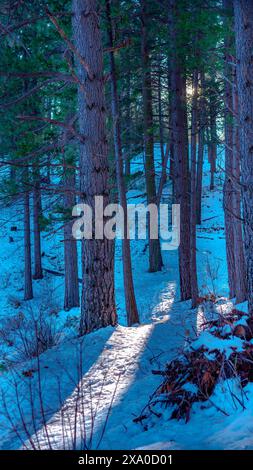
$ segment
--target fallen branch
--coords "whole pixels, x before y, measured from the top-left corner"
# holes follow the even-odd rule
[[[43,270],[48,273],[56,276],[63,277],[66,275],[62,272],[56,271],[51,269],[45,268],[43,266]],[[78,278],[78,282],[81,283],[82,283],[82,279],[80,278]]]

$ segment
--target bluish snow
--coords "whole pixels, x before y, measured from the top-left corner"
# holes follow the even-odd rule
[[[237,381],[218,383],[211,401],[194,405],[189,423],[169,420],[170,410],[163,410],[162,419],[150,420],[146,430],[133,422],[133,418],[139,416],[151,396],[159,385],[162,377],[152,374],[152,369],[161,370],[168,361],[176,357],[188,343],[189,337],[196,337],[206,313],[201,309],[191,310],[189,302],[179,302],[179,284],[176,252],[163,252],[165,267],[161,273],[151,274],[147,272],[148,262],[144,241],[132,242],[133,271],[137,301],[142,325],[126,328],[123,292],[122,263],[120,243],[116,243],[116,294],[120,325],[114,329],[110,327],[93,333],[82,339],[77,337],[78,308],[66,313],[62,309],[63,279],[49,275],[43,280],[34,282],[35,299],[25,304],[22,300],[23,255],[22,250],[21,207],[1,209],[1,239],[0,252],[1,266],[0,325],[20,312],[26,316],[35,316],[42,311],[55,322],[61,335],[59,344],[41,355],[39,365],[35,359],[30,361],[19,360],[18,347],[14,352],[1,341],[0,362],[4,364],[10,360],[15,363],[10,370],[0,372],[1,401],[0,448],[5,449],[22,447],[21,440],[27,447],[46,448],[71,448],[74,441],[79,448],[85,439],[87,447],[105,449],[241,449],[253,448],[253,429],[252,383],[245,388],[243,398],[246,408],[244,412],[231,398],[231,388],[239,394]],[[224,299],[216,306],[222,313],[232,308],[232,303],[225,300],[228,293],[225,251],[224,225],[222,206],[222,170],[216,174],[216,191],[209,192],[209,165],[205,161],[203,200],[203,225],[197,229],[198,276],[201,294],[213,294]],[[63,270],[62,235],[58,230],[54,235],[43,234],[44,266],[58,270]],[[40,409],[40,394],[38,390],[38,366],[41,379],[41,394],[46,412],[43,418]],[[202,333],[197,341],[207,345],[207,333]],[[22,418],[33,437],[31,443],[27,438]],[[129,201],[139,193],[135,190],[129,193]],[[24,377],[23,372],[33,370],[32,377]],[[10,227],[15,224],[18,228],[18,232],[11,232]],[[141,160],[136,159],[136,165],[142,168]],[[6,412],[7,408],[13,422],[11,424]],[[220,163],[222,167],[222,150],[220,149]],[[9,242],[10,234],[14,239],[14,243]],[[217,411],[217,406],[225,412]],[[17,389],[19,400],[17,404]]]

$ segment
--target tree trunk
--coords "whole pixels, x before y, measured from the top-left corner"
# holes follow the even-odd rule
[[[226,253],[228,274],[229,294],[230,298],[235,297],[236,287],[236,269],[234,251],[235,242],[234,235],[234,219],[232,206],[233,194],[232,169],[233,153],[233,125],[231,112],[233,108],[232,89],[232,74],[229,62],[230,59],[229,54],[229,50],[232,45],[232,41],[226,38],[225,47],[225,63],[224,70],[226,79],[225,82],[225,148],[225,178],[223,190],[223,201],[225,225],[226,245]],[[223,0],[223,7],[227,10],[231,5],[231,0]]]
[[[190,261],[190,209],[189,186],[189,169],[187,123],[186,92],[186,80],[183,65],[179,59],[177,51],[177,38],[178,34],[176,22],[177,16],[177,10],[176,0],[169,0],[169,23],[171,42],[171,87],[172,99],[171,114],[173,143],[174,161],[173,170],[174,184],[175,202],[180,205],[180,235],[179,258],[180,289],[181,293],[181,300],[186,300],[191,298],[191,284]]]
[[[121,134],[119,114],[119,107],[117,83],[115,60],[114,59],[114,53],[110,52],[111,94],[112,111],[114,131],[114,146],[116,162],[117,182],[119,196],[119,200],[124,212],[124,237],[122,241],[123,262],[124,282],[124,288],[126,309],[128,326],[139,323],[139,318],[135,296],[132,272],[131,253],[130,240],[128,236],[127,211],[127,205],[126,190],[124,178],[124,166],[121,141]],[[106,0],[106,10],[108,26],[109,47],[113,48],[114,46],[111,13],[111,0]]]
[[[38,167],[34,164],[33,174],[34,178],[33,199],[33,219],[34,241],[34,271],[33,278],[38,280],[43,278],[42,266],[41,257],[41,240],[40,219],[42,212],[41,194],[40,187],[40,172]]]
[[[200,84],[201,82],[201,95],[199,101],[199,122],[198,145],[198,158],[197,162],[196,191],[196,224],[201,224],[202,216],[202,188],[203,172],[204,150],[205,123],[205,100],[203,95],[204,93],[204,73],[201,73]]]
[[[132,146],[131,131],[132,122],[131,115],[131,72],[129,68],[127,68],[127,78],[126,76],[127,84],[127,88],[126,92],[127,96],[126,115],[126,121],[127,131],[126,133],[128,138],[127,141],[126,151],[125,164],[125,177],[129,177],[131,173],[131,150]],[[127,52],[128,61],[129,59],[129,53]]]
[[[253,316],[253,135],[252,131],[253,121],[253,57],[252,53],[253,35],[253,2],[246,0],[234,0],[235,32],[236,41],[237,71],[238,90],[239,112],[240,138],[241,174],[242,194],[244,225],[244,244],[247,278],[247,284],[249,308],[249,314]]]
[[[240,160],[239,137],[239,131],[238,122],[235,122],[233,129],[233,166],[232,170],[233,174],[233,192],[232,209],[233,213],[234,241],[235,276],[236,274],[235,290],[236,302],[239,303],[245,301],[247,289],[245,260],[243,248],[242,223],[241,220],[241,189],[239,184],[240,180]],[[238,116],[238,104],[237,81],[235,76],[233,91],[233,109],[235,116]]]
[[[168,112],[169,120],[168,118],[169,134],[168,138],[169,144],[169,159],[170,157],[169,166],[169,176],[171,181],[172,187],[172,202],[174,202],[174,153],[172,125],[172,114],[171,110],[172,106],[171,82],[171,78],[170,61],[168,57],[167,64],[168,73],[167,75],[168,97]]]
[[[65,280],[64,309],[67,310],[79,306],[79,293],[78,270],[78,266],[77,243],[72,234],[72,220],[67,220],[64,225],[64,258]],[[65,191],[64,196],[64,208],[68,217],[67,212],[71,211],[76,202],[75,192],[75,170],[65,168],[65,174],[64,183],[67,188],[73,188],[73,192],[70,190]]]
[[[78,307],[80,305],[79,298],[78,260],[77,245],[76,239],[73,237],[72,230],[73,220],[71,215],[72,209],[76,203],[76,183],[75,170],[73,167],[75,160],[72,154],[75,150],[75,148],[71,148],[71,141],[72,135],[67,128],[63,134],[62,152],[64,156],[63,161],[63,169],[64,173],[63,178],[64,189],[63,198],[64,214],[66,219],[64,222],[64,271],[65,269],[64,278],[65,283],[64,304],[64,308],[66,311],[74,307]],[[75,120],[75,116],[73,113],[68,116],[68,122],[72,125]],[[68,154],[66,151],[66,147],[69,143]]]
[[[198,107],[198,72],[195,70],[193,74],[193,86],[192,109],[191,132],[191,218],[190,222],[191,226],[191,234],[190,247],[191,251],[190,258],[191,286],[192,309],[197,306],[198,292],[197,272],[196,251],[196,183],[196,170],[197,138]]]
[[[161,155],[161,161],[163,165],[163,162],[165,157],[164,144],[164,125],[163,120],[162,99],[162,79],[161,81],[162,69],[161,64],[162,58],[163,57],[159,56],[158,61],[158,108],[159,128],[160,145]]]
[[[156,189],[155,174],[154,151],[153,128],[152,92],[151,72],[150,69],[151,67],[149,53],[150,55],[147,26],[147,6],[145,0],[141,0],[142,40],[142,73],[143,81],[142,85],[143,101],[143,113],[144,135],[145,163],[146,190],[147,192],[147,204],[156,204]],[[148,222],[149,246],[149,272],[156,272],[161,270],[163,265],[161,253],[160,240],[159,239],[152,239],[150,236],[150,222]]]
[[[80,185],[83,202],[92,207],[94,220],[95,202],[95,196],[103,196],[103,208],[109,204],[109,174],[108,147],[105,123],[106,115],[104,89],[103,62],[103,52],[97,7],[97,2],[93,0],[73,0],[73,29],[75,45],[78,52],[77,57],[79,83],[78,90],[78,111],[80,132],[82,136],[80,143]],[[90,239],[84,239],[82,243],[82,275],[83,279],[82,290],[80,335],[110,325],[115,325],[117,321],[114,290],[114,242],[105,238],[103,232],[100,237]],[[105,221],[103,217],[102,228],[103,230]]]
[[[29,300],[33,298],[32,275],[31,249],[30,216],[30,196],[28,186],[28,170],[26,167],[24,174],[25,178],[24,185],[24,262],[25,266],[24,273],[24,300]]]
[[[210,148],[210,171],[211,175],[210,182],[210,190],[214,190],[214,178],[216,170],[217,150],[217,140],[216,119],[216,110],[211,105],[210,110],[210,135],[211,139]]]

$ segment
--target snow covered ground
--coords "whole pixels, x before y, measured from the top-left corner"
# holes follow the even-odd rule
[[[122,265],[120,243],[116,244],[116,297],[120,324],[114,329],[110,327],[93,333],[82,339],[77,338],[78,308],[68,312],[62,311],[63,288],[63,278],[47,274],[44,280],[35,282],[35,299],[29,302],[22,302],[22,232],[19,218],[21,213],[18,207],[1,209],[0,232],[1,239],[0,250],[1,269],[0,290],[0,331],[7,331],[7,339],[0,336],[0,422],[0,445],[1,449],[32,448],[69,448],[132,449],[141,448],[164,449],[238,449],[253,448],[253,407],[248,405],[244,411],[232,401],[227,385],[220,383],[215,392],[212,403],[194,404],[190,421],[186,424],[182,421],[169,420],[170,410],[164,410],[162,418],[150,419],[146,426],[134,423],[133,419],[139,416],[161,381],[161,376],[152,374],[152,370],[162,370],[167,362],[176,357],[187,343],[189,338],[197,335],[203,316],[203,309],[191,310],[189,302],[179,302],[177,251],[163,252],[165,267],[162,272],[153,274],[147,272],[148,258],[144,240],[132,243],[133,268],[136,296],[142,324],[131,328],[126,327],[123,294]],[[230,304],[225,300],[228,292],[225,253],[224,224],[222,210],[222,170],[216,174],[216,191],[209,192],[209,167],[205,161],[203,209],[203,223],[197,234],[198,260],[198,272],[201,295],[212,295],[222,298],[217,308],[228,309]],[[42,314],[55,328],[56,345],[39,356],[39,360],[22,358],[22,338],[16,339],[17,324],[21,324],[22,335],[31,334],[34,322]],[[43,235],[43,266],[59,271],[63,270],[62,233]],[[252,405],[252,386],[248,385],[244,390]],[[216,410],[215,399],[221,408],[226,407],[228,416]],[[13,225],[17,226],[18,231],[10,231]],[[236,389],[237,383],[229,384]]]

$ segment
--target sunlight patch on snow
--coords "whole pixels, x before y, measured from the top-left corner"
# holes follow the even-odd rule
[[[175,296],[176,284],[175,282],[169,282],[160,294],[159,302],[155,306],[152,310],[151,315],[152,320],[154,321],[165,322],[169,320],[170,318],[170,312],[172,307],[175,300]]]
[[[82,378],[71,395],[65,401],[62,407],[50,420],[47,424],[47,429],[43,428],[38,432],[35,441],[39,441],[41,449],[48,449],[48,440],[46,433],[50,436],[50,444],[55,449],[71,448],[73,446],[70,436],[76,434],[76,442],[77,448],[84,448],[84,439],[89,447],[96,448],[97,442],[92,442],[96,431],[97,433],[96,440],[99,440],[100,433],[107,419],[108,411],[112,411],[132,384],[134,380],[139,367],[140,358],[145,348],[146,343],[154,327],[151,323],[144,325],[130,328],[118,326],[106,344],[102,353],[94,364]]]
[[[48,440],[46,433],[52,437],[52,447],[56,449],[71,448],[73,445],[70,436],[76,434],[76,448],[84,448],[84,442],[93,449],[97,446],[104,426],[108,419],[108,413],[112,413],[115,408],[126,394],[134,382],[140,368],[142,355],[157,323],[166,323],[170,318],[170,312],[174,301],[176,282],[168,282],[159,295],[159,301],[152,310],[152,322],[132,327],[118,326],[106,342],[103,350],[97,360],[83,376],[71,395],[65,401],[60,410],[56,412],[47,424],[47,430],[44,426],[37,434],[36,438],[39,442],[42,449],[48,449]]]

